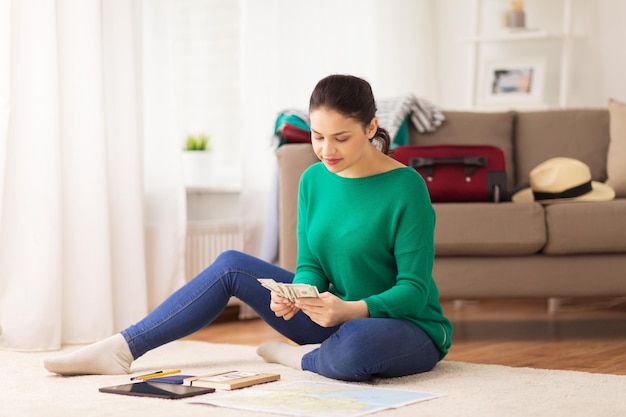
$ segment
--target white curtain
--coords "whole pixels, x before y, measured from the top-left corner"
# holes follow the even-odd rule
[[[173,68],[171,63],[172,49],[171,9],[173,0],[143,0],[142,55],[143,70],[144,170],[144,189],[148,290],[148,306],[150,311],[185,282],[185,269],[184,258],[186,227],[186,193],[183,181],[181,158],[182,134],[176,127],[178,122],[174,108],[177,104],[174,98]]]
[[[136,321],[180,283],[182,266],[181,226],[184,222],[184,206],[179,179],[178,154],[161,152],[162,144],[157,141],[144,166],[144,153],[152,144],[143,141],[145,112],[142,105],[145,89],[142,83],[142,4],[140,0],[0,0],[0,220],[0,347],[23,350],[56,349],[66,343],[88,343],[105,337]],[[144,168],[154,165],[154,158],[166,158],[161,175],[172,174],[163,191],[154,185],[159,179],[144,177]],[[177,209],[164,213],[150,208],[160,204]],[[174,235],[170,242],[159,242]]]

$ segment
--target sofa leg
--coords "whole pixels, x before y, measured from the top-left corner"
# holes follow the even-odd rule
[[[460,299],[456,299],[454,300],[453,301],[453,307],[455,311],[458,311],[463,310],[466,305],[471,304],[477,304],[478,302],[479,301],[471,300]]]
[[[557,313],[560,309],[562,305],[564,299],[555,297],[552,297],[547,299],[547,308],[548,314],[552,315]]]

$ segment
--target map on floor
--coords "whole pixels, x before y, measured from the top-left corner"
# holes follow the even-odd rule
[[[356,417],[388,409],[397,408],[418,402],[440,397],[444,394],[384,388],[367,385],[302,381],[280,384],[276,384],[266,388],[250,389],[234,392],[213,394],[200,402],[195,401],[191,404],[203,404],[266,413],[285,414],[294,416],[311,417]]]

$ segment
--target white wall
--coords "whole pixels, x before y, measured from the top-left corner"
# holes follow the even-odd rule
[[[625,22],[626,14],[626,0],[598,0],[598,10],[595,31],[590,37],[590,42],[598,51],[598,60],[594,65],[599,71],[597,79],[585,80],[590,85],[597,85],[599,93],[596,101],[590,104],[606,106],[608,98],[612,97],[626,102],[626,26]]]
[[[626,40],[626,27],[623,20],[626,15],[626,0],[572,0],[572,26],[574,34],[569,70],[570,74],[568,107],[606,107],[609,96],[626,101],[626,54],[624,44]],[[466,94],[469,80],[470,46],[458,40],[471,35],[470,19],[473,1],[461,0],[437,0],[436,5],[437,25],[436,29],[439,53],[437,62],[440,91],[438,104],[445,108],[467,108]],[[560,31],[563,0],[525,0],[527,26],[555,31]],[[545,94],[552,102],[558,94],[557,90],[559,81],[558,54],[553,41],[534,41],[521,44],[522,54],[547,54],[547,61]],[[485,31],[496,28],[500,23],[498,13],[508,8],[510,2],[506,0],[481,0],[486,11],[480,28]],[[516,54],[510,44],[502,44],[498,53],[505,57]]]

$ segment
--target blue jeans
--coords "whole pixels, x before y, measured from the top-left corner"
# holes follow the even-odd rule
[[[266,262],[238,251],[228,251],[221,254],[215,262],[173,294],[142,320],[120,332],[126,340],[135,359],[154,348],[189,335],[211,323],[225,308],[232,295],[248,305],[266,322],[281,334],[300,345],[321,343],[321,347],[305,355],[302,360],[302,368],[331,378],[352,381],[365,381],[373,377],[398,377],[431,370],[439,360],[440,352],[430,338],[416,325],[405,320],[382,318],[368,318],[352,320],[336,327],[323,327],[315,323],[301,311],[288,321],[278,317],[270,310],[270,292],[258,283],[257,278],[272,278],[277,281],[291,283],[295,274]]]

